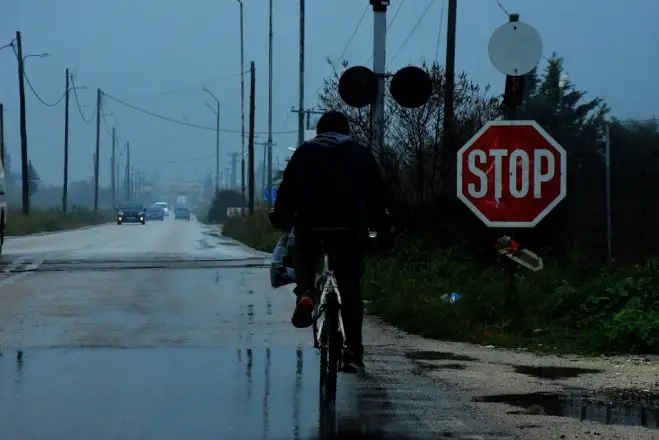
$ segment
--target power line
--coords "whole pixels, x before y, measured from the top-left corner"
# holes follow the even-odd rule
[[[72,86],[74,93],[77,108],[82,119],[85,123],[90,124],[91,124],[92,120],[87,120],[82,110],[79,98],[77,91],[77,89],[73,75],[70,75]],[[92,114],[92,119],[94,115],[95,114]]]
[[[442,6],[440,16],[440,21],[438,33],[437,37],[436,52],[435,60],[436,64],[439,58],[439,53],[441,45],[442,40],[441,40],[443,24],[444,22],[444,12],[446,4],[446,0],[442,0]]]
[[[369,9],[369,5],[367,4],[358,22],[353,31],[351,36],[348,41],[341,54],[336,60],[342,61],[343,57],[347,51],[355,37]],[[317,97],[320,91],[325,85],[324,80],[321,84],[311,96]],[[331,64],[335,67],[334,63]]]
[[[186,163],[204,160],[214,159],[216,157],[214,154],[212,155],[200,157],[190,158],[174,160],[165,160],[159,161],[147,160],[143,160],[135,161],[135,163],[162,164],[173,164]]]
[[[66,92],[62,94],[62,96],[54,103],[49,103],[42,99],[40,95],[38,94],[28,78],[25,68],[23,68],[23,76],[29,88],[37,99],[44,105],[50,107],[54,107],[58,105],[65,98]],[[13,40],[10,45],[16,56],[18,59],[18,54],[14,45]],[[23,60],[19,60],[20,63]]]
[[[217,128],[188,122],[176,119],[166,116],[149,111],[108,94],[103,91],[103,95],[118,103],[123,105],[132,109],[162,120],[181,125],[204,130],[213,131],[217,131]],[[241,130],[220,129],[219,131],[222,132],[238,134],[242,134]],[[273,131],[272,134],[288,134],[297,133],[297,130],[291,130],[287,131]],[[255,134],[266,134],[269,132],[261,131],[259,132],[255,132]]]
[[[356,35],[361,26],[362,23],[369,9],[370,4],[369,6],[368,3],[363,12],[348,41],[341,54],[338,58],[339,62],[341,62],[345,54],[350,46]]]
[[[428,4],[420,17],[408,35],[399,49],[389,63],[391,64],[397,57],[402,51],[410,39],[412,37],[427,14],[431,6],[434,4],[436,0],[429,0]]]
[[[505,13],[507,17],[511,15],[510,14],[508,10],[503,6],[500,0],[494,0],[495,2],[501,10]]]

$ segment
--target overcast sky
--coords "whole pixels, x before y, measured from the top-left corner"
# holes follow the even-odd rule
[[[229,153],[240,152],[240,92],[239,7],[236,0],[3,0],[0,18],[0,46],[10,42],[18,29],[22,32],[24,55],[48,52],[49,58],[27,58],[25,65],[28,78],[44,101],[54,103],[64,93],[65,68],[70,68],[78,85],[88,89],[79,91],[86,119],[93,117],[96,88],[146,110],[195,124],[214,127],[215,116],[205,104],[214,102],[201,90],[204,84],[221,100],[221,127],[238,133],[221,133],[221,169],[230,166]],[[649,118],[659,113],[659,84],[657,80],[659,28],[659,1],[651,0],[499,0],[504,9],[521,14],[521,20],[533,25],[541,34],[546,57],[554,51],[565,58],[570,80],[593,96],[602,96],[618,117]],[[171,180],[192,180],[214,170],[214,131],[185,127],[143,114],[105,98],[107,129],[116,125],[120,145],[129,140],[132,146],[132,163],[147,172]],[[290,111],[298,102],[298,0],[274,0],[273,126],[276,157],[282,164],[288,148],[296,143],[296,116]],[[392,0],[387,19],[395,18],[388,32],[388,68],[393,70],[406,64],[445,58],[447,0]],[[368,4],[368,0],[307,0],[306,55],[306,107],[312,106],[322,80],[330,71],[325,58],[340,56]],[[499,92],[505,79],[490,64],[486,48],[492,31],[508,19],[496,0],[463,0],[459,1],[456,67],[480,85],[490,84]],[[47,108],[27,89],[27,120],[29,155],[44,182],[62,183],[64,104]],[[268,0],[245,0],[245,65],[256,62],[257,80],[256,131],[267,132],[268,86]],[[16,169],[19,163],[18,94],[16,60],[11,49],[0,50],[0,99],[5,105],[5,139]],[[96,124],[83,122],[72,95],[70,134],[70,180],[88,179],[92,174]],[[353,65],[370,62],[373,14],[369,9],[344,57]],[[101,124],[101,184],[109,183],[111,146],[109,131]],[[429,6],[419,25],[415,26]]]

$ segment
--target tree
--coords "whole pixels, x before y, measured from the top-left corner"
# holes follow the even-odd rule
[[[240,192],[229,189],[222,189],[216,191],[216,192],[207,215],[209,222],[215,223],[223,221],[227,218],[227,208],[232,207],[242,207],[242,196]]]
[[[422,66],[430,76],[433,86],[431,97],[426,105],[416,109],[406,109],[401,107],[388,95],[385,110],[385,145],[382,151],[375,152],[395,202],[394,209],[399,217],[415,222],[417,227],[422,227],[419,222],[436,230],[436,222],[442,210],[441,200],[447,200],[446,192],[450,186],[447,181],[447,174],[443,173],[452,154],[442,143],[442,130],[444,98],[444,69],[437,63]],[[455,87],[455,140],[456,144],[465,143],[485,122],[501,117],[500,97],[489,95],[489,87],[482,88],[468,80],[466,74],[462,73],[457,76]],[[341,73],[334,68],[334,64],[330,62],[333,67],[333,74],[327,79],[320,97],[321,107],[325,110],[339,110],[350,118],[352,135],[364,145],[371,146],[371,124],[368,110],[350,108],[340,98],[338,92],[338,82]],[[349,65],[345,61],[341,65],[344,69]]]

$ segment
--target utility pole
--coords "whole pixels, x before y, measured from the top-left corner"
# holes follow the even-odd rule
[[[131,191],[130,168],[130,143],[126,141],[126,151],[127,155],[126,164],[125,176],[126,182],[126,199],[127,201],[131,200]]]
[[[256,143],[264,148],[262,165],[263,163],[262,174],[262,188],[263,194],[266,194],[265,190],[269,190],[267,178],[266,180],[267,170],[268,169],[267,164],[267,158],[268,146],[269,146],[268,142],[267,142]],[[265,197],[264,195],[264,199],[266,199]]]
[[[447,160],[448,190],[451,195],[455,194],[456,179],[452,176],[457,176],[455,166],[457,145],[454,145],[453,129],[454,109],[454,91],[455,69],[456,25],[457,27],[457,0],[449,0],[448,5],[447,30],[447,45],[445,67],[444,106],[442,142],[442,148],[450,152]]]
[[[245,99],[244,95],[245,91],[244,74],[245,74],[244,59],[244,37],[243,4],[242,0],[238,0],[240,7],[240,52],[241,74],[241,152],[241,192],[242,196],[241,201],[241,215],[245,216],[246,191],[245,172],[245,113],[244,104]]]
[[[22,41],[20,31],[16,31],[16,35],[18,66],[20,113],[21,158],[22,186],[22,205],[24,215],[29,215],[29,201],[30,203],[29,190],[28,161],[27,140],[26,120],[24,70],[24,60],[22,50]]]
[[[5,162],[5,157],[4,134],[4,106],[1,102],[0,105],[0,158],[2,161],[2,165],[4,170]]]
[[[115,200],[119,200],[120,198],[120,194],[119,190],[120,184],[119,185],[120,179],[119,181],[120,171],[120,166],[119,161],[115,161],[115,171],[117,186],[115,196]],[[116,208],[117,206],[118,208],[118,202],[117,204]]]
[[[386,38],[387,25],[386,20],[386,14],[390,1],[388,0],[369,0],[374,12],[373,57],[373,71],[377,75],[378,85],[378,92],[376,100],[372,107],[371,117],[373,122],[372,126],[374,131],[375,148],[378,154],[381,153],[384,146],[385,100]]]
[[[298,146],[304,143],[304,130],[311,130],[311,115],[321,115],[325,113],[317,110],[309,109],[302,111],[300,109],[292,108],[291,112],[301,114],[303,119],[306,114],[306,125],[302,132],[303,136],[300,142],[300,138],[298,138]]]
[[[607,220],[606,224],[607,246],[607,251],[608,261],[612,262],[613,258],[612,251],[612,222],[611,199],[611,185],[610,162],[610,148],[611,144],[610,137],[610,126],[609,122],[606,122],[605,129],[605,153],[606,183],[606,214]]]
[[[69,142],[69,83],[70,77],[69,70],[68,67],[65,71],[66,80],[65,83],[65,113],[64,136],[64,160],[63,181],[62,204],[62,211],[66,214],[68,207],[68,176]]]
[[[226,174],[226,187],[227,189],[230,188],[230,179],[232,174],[230,173],[231,169],[232,168],[227,167],[225,170]]]
[[[272,194],[272,127],[273,119],[272,108],[273,104],[272,100],[273,74],[273,0],[269,0],[269,78],[268,119],[268,180],[268,194]],[[267,209],[270,210],[271,206],[270,196],[266,204]]]
[[[305,33],[305,0],[300,0],[300,31],[299,54],[299,100],[298,123],[298,145],[301,145],[304,141],[304,77]]]
[[[239,153],[231,153],[228,155],[232,158],[231,167],[231,188],[236,188],[237,186],[236,176],[237,170],[237,157]]]
[[[219,189],[220,187],[219,175],[220,161],[220,140],[219,142],[220,134],[220,103],[221,102],[217,101],[216,118],[216,188]]]
[[[111,168],[111,176],[112,204],[113,208],[117,208],[116,191],[116,177],[115,173],[116,151],[116,129],[114,126],[112,129],[112,145]]]
[[[94,170],[94,211],[98,211],[99,180],[99,164],[100,142],[100,125],[102,106],[101,101],[101,97],[102,93],[100,88],[97,88],[96,123],[96,142]]]
[[[250,84],[249,131],[248,154],[249,188],[249,204],[248,202],[249,215],[252,216],[254,212],[254,143],[255,111],[255,63],[252,61],[250,65]]]

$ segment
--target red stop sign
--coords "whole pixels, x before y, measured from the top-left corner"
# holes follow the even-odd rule
[[[457,196],[489,227],[535,227],[566,195],[566,152],[548,133],[534,121],[490,121],[457,152]]]

